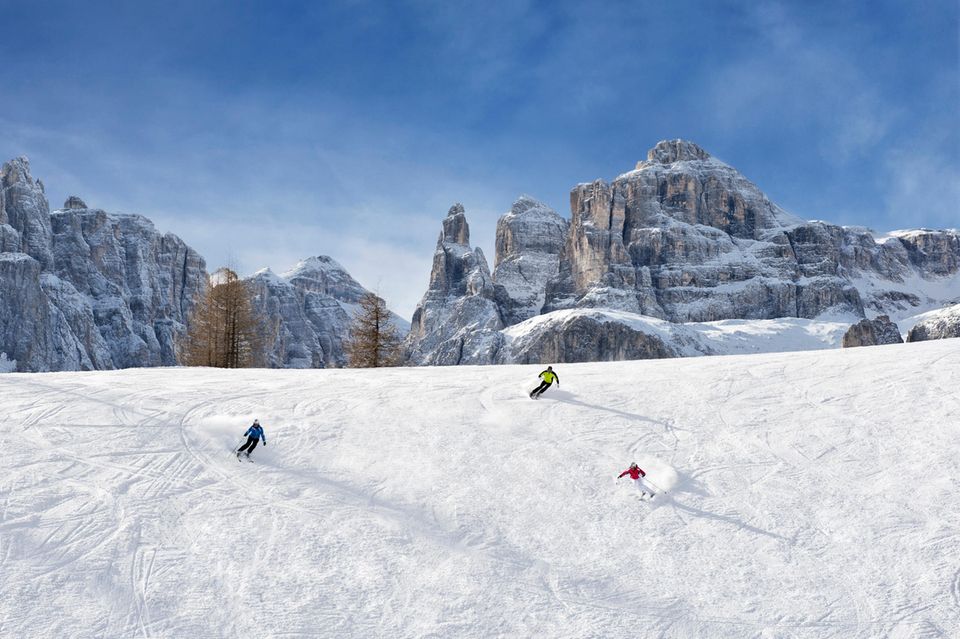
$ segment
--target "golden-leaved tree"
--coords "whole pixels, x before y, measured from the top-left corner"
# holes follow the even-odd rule
[[[210,277],[210,284],[198,302],[190,319],[189,329],[181,343],[180,354],[180,363],[189,366],[203,366],[227,368],[251,367],[263,365],[266,347],[263,329],[253,310],[253,294],[249,285],[230,268],[221,268]]]
[[[360,308],[351,325],[349,337],[344,345],[348,361],[348,366],[360,368],[394,366],[400,364],[400,338],[397,328],[392,322],[384,300],[373,293],[365,293],[359,301]]]

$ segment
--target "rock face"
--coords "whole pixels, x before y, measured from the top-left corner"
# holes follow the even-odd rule
[[[496,299],[496,290],[485,258],[480,248],[470,248],[469,230],[463,206],[455,203],[444,220],[434,256],[428,289],[415,311],[404,346],[407,362],[416,365],[447,365],[492,363],[503,340],[498,331],[505,326]]]
[[[269,366],[281,368],[315,368],[344,366],[347,362],[344,346],[361,297],[368,292],[340,264],[325,255],[303,260],[290,272],[277,276],[268,269],[259,272],[249,279],[256,296],[255,303],[257,311],[264,319],[271,345],[268,355]],[[401,336],[410,326],[396,315],[391,316]]]
[[[495,266],[493,277],[497,290],[497,299],[506,325],[513,325],[540,314],[544,306],[547,282],[558,275],[560,256],[570,224],[550,208],[528,196],[521,196],[513,205],[510,211],[502,216],[497,222]]]
[[[942,339],[956,337],[960,337],[960,303],[942,309],[929,315],[915,325],[908,333],[907,342],[914,342],[935,339]]]
[[[851,326],[847,333],[843,336],[842,347],[846,348],[851,347],[904,343],[896,324],[890,320],[888,316],[884,315],[871,320],[865,319]]]
[[[183,332],[189,312],[206,283],[204,259],[173,234],[160,234],[148,219],[133,215],[113,215],[87,207],[79,198],[71,197],[64,209],[51,213],[40,182],[32,178],[26,158],[17,158],[0,169],[0,204],[0,344],[0,350],[16,361],[20,371],[105,369],[176,364],[175,339]]]

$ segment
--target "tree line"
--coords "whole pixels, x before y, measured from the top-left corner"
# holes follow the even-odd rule
[[[250,283],[240,278],[234,270],[224,267],[209,276],[208,285],[198,298],[188,321],[188,328],[178,344],[178,360],[181,365],[192,366],[230,368],[262,367],[267,365],[267,355],[277,339],[278,326],[269,326],[268,319],[256,313],[256,293]],[[392,322],[385,301],[377,295],[367,292],[361,297],[344,346],[348,366],[360,368],[395,366],[401,363],[400,334]]]

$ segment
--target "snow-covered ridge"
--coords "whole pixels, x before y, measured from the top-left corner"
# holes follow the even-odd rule
[[[908,341],[922,341],[934,339],[960,338],[960,303],[954,305],[922,314],[914,318],[908,332],[906,332]]]
[[[341,277],[347,273],[346,269],[335,260],[328,256],[313,256],[300,261],[290,270],[282,274],[282,277],[289,280],[295,277],[315,274],[319,273]]]
[[[814,319],[796,318],[780,318],[768,320],[723,320],[712,322],[678,324],[647,316],[609,309],[585,308],[556,311],[538,316],[503,330],[505,344],[501,352],[501,362],[528,361],[527,350],[534,341],[546,334],[561,334],[574,322],[585,319],[602,324],[611,323],[657,339],[665,346],[672,357],[787,352],[839,348],[844,334],[856,318],[849,315],[827,316]],[[564,361],[577,361],[571,358]]]
[[[0,462],[0,615],[3,635],[13,637],[316,637],[557,638],[653,636],[669,639],[763,637],[850,639],[959,636],[960,460],[956,454],[960,352],[952,340],[789,354],[555,365],[561,381],[536,402],[526,398],[543,366],[313,370],[140,369],[115,372],[0,375],[8,435]],[[232,453],[254,416],[261,419],[268,443],[253,453],[254,463],[237,462]],[[643,502],[620,473],[634,460],[661,495]]]

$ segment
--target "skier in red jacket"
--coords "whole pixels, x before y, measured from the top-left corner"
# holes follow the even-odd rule
[[[655,494],[652,490],[648,489],[642,478],[646,475],[645,471],[641,469],[635,462],[630,465],[630,467],[619,475],[617,479],[619,479],[628,474],[633,481],[637,489],[640,490],[642,495],[647,495],[652,498]]]

